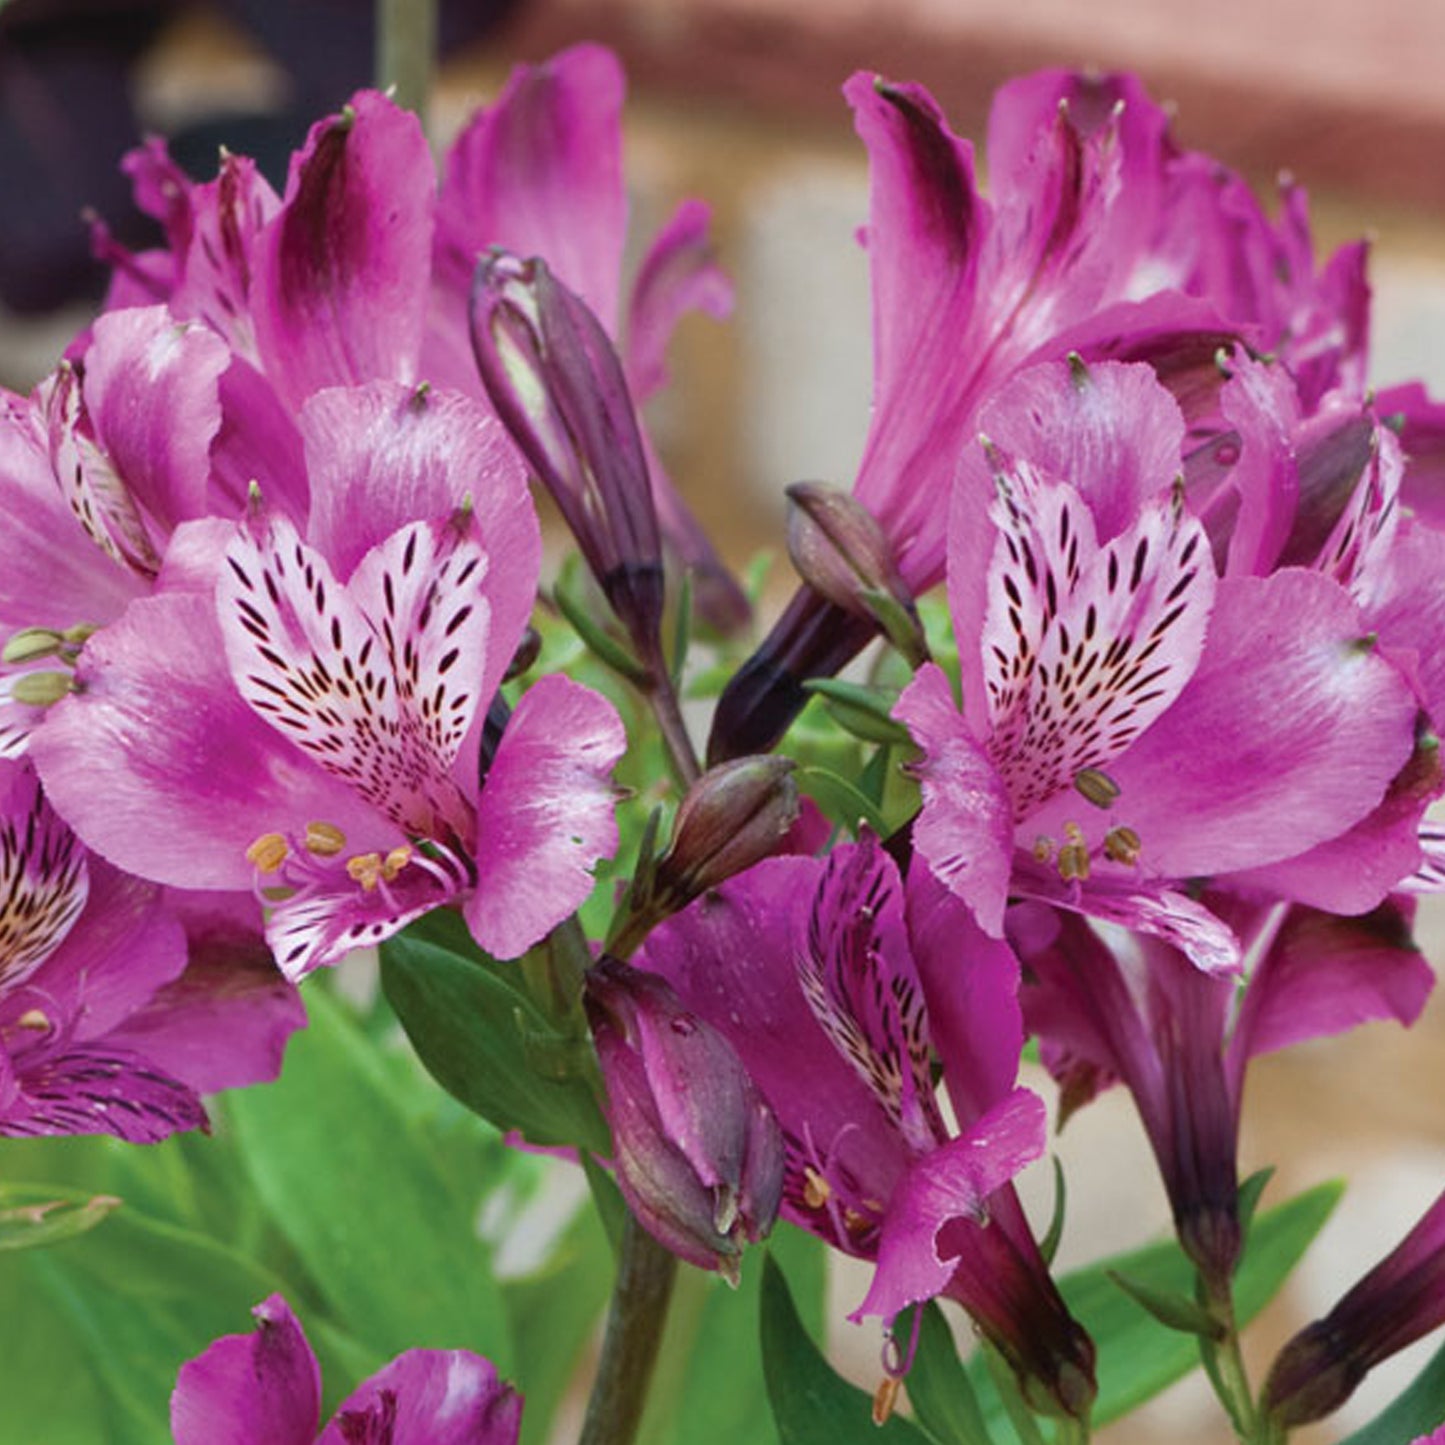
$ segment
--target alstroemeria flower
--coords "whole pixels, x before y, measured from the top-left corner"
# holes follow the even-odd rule
[[[1289,190],[1284,220],[1272,226],[1243,183],[1211,158],[1180,150],[1169,136],[1167,118],[1134,78],[1049,71],[1015,80],[997,92],[988,126],[989,198],[976,186],[972,147],[954,134],[928,91],[859,74],[844,88],[869,154],[872,186],[867,230],[874,317],[874,406],[853,493],[873,514],[892,547],[904,581],[917,596],[942,579],[946,557],[944,517],[958,456],[979,431],[978,411],[1020,368],[1078,351],[1086,360],[1147,360],[1190,414],[1215,412],[1219,382],[1214,353],[1242,337],[1260,350],[1278,349],[1301,378],[1310,405],[1336,386],[1358,391],[1367,295],[1361,273],[1362,247],[1346,248],[1321,274],[1315,271],[1301,192]],[[708,751],[713,759],[764,750],[781,735],[806,698],[802,680],[835,671],[870,638],[870,626],[801,591],[720,702]]]
[[[904,883],[876,839],[869,836],[821,860],[793,857],[770,860],[729,881],[653,931],[638,962],[669,979],[685,1005],[727,1037],[777,1116],[787,1149],[782,1214],[845,1252],[877,1261],[870,1292],[854,1315],[894,1316],[908,1304],[943,1294],[961,1302],[1014,1367],[1030,1399],[1046,1410],[1084,1415],[1093,1393],[1091,1345],[1061,1304],[1009,1183],[1045,1146],[1041,1102],[1016,1082],[1022,1035],[1016,999],[1017,965],[1009,948],[980,934],[962,905],[926,877]],[[960,1126],[954,1133],[943,1122],[930,1069],[937,1048]]]
[[[1043,1060],[1060,1084],[1065,1116],[1116,1081],[1124,1082],[1134,1100],[1159,1165],[1181,1242],[1213,1288],[1226,1287],[1239,1254],[1237,1152],[1240,1111],[1248,1060],[1294,1043],[1338,1033],[1375,1018],[1412,1024],[1428,998],[1434,976],[1410,937],[1412,909],[1408,901],[1390,900],[1365,916],[1338,918],[1315,909],[1232,894],[1206,893],[1204,902],[1236,932],[1253,963],[1241,995],[1235,980],[1207,977],[1177,951],[1155,938],[1094,927],[1086,918],[1025,902],[1009,909],[1008,934],[1027,971],[1022,996],[1028,1026],[1041,1040]]]
[[[261,501],[239,527],[196,523],[175,542],[185,561],[186,582],[136,604],[89,644],[77,666],[78,691],[54,709],[32,746],[54,796],[90,845],[129,870],[181,888],[259,888],[272,910],[267,937],[290,978],[389,936],[413,917],[450,901],[461,905],[481,945],[501,957],[517,956],[577,906],[591,888],[590,865],[616,843],[609,772],[625,741],[611,705],[561,676],[542,677],[521,699],[480,783],[477,752],[486,716],[525,628],[535,593],[540,542],[520,471],[501,451],[496,424],[464,398],[379,384],[318,395],[303,411],[313,496],[310,541]]]
[[[487,1360],[469,1351],[408,1350],[352,1391],[323,1430],[319,1365],[301,1326],[281,1295],[272,1295],[253,1310],[258,1328],[251,1334],[222,1337],[181,1368],[171,1399],[170,1419],[175,1445],[517,1445],[523,1401]]]
[[[197,1091],[255,1082],[275,1075],[286,1036],[305,1022],[299,1001],[264,956],[256,958],[254,929],[216,927],[218,900],[198,900],[186,927],[172,897],[156,886],[125,876],[88,852],[51,808],[28,764],[0,761],[0,1136],[106,1133],[134,1142],[152,1142],[207,1122]]]
[[[155,586],[170,539],[177,525],[218,510],[235,516],[243,495],[228,495],[212,466],[212,451],[225,425],[220,382],[230,360],[223,342],[202,326],[182,324],[162,306],[109,313],[99,318],[85,344],[28,398],[0,397],[0,497],[9,522],[0,540],[0,639],[6,651],[0,667],[0,755],[18,756],[47,705],[70,689],[69,671],[86,638]]]
[[[707,236],[708,212],[699,202],[685,202],[648,249],[622,315],[622,258],[627,208],[621,161],[622,70],[613,56],[598,46],[579,46],[538,67],[518,67],[494,105],[478,110],[448,154],[441,194],[418,119],[375,91],[360,91],[340,114],[317,122],[292,162],[285,194],[279,201],[246,161],[224,157],[217,181],[200,187],[185,180],[156,141],[130,158],[138,204],[164,224],[169,251],[130,257],[101,236],[99,250],[121,272],[110,304],[167,299],[179,315],[212,325],[236,354],[225,385],[253,413],[252,429],[285,459],[292,453],[284,416],[322,388],[384,380],[411,384],[420,379],[482,397],[466,334],[471,279],[478,257],[492,247],[544,258],[565,284],[583,297],[618,345],[639,404],[664,384],[664,350],[680,317],[693,308],[721,317],[731,308],[731,287],[715,264]],[[658,465],[649,460],[663,530],[698,578],[700,607],[720,626],[745,618],[747,602]]]
[[[1216,577],[1205,534],[1176,487],[1184,425],[1176,406],[1144,366],[1059,364],[1023,372],[983,413],[988,440],[964,458],[950,521],[950,608],[960,648],[963,712],[938,668],[922,668],[896,708],[925,754],[917,769],[925,793],[915,843],[932,868],[997,934],[1011,893],[1071,906],[1177,942],[1207,971],[1236,968],[1239,953],[1227,931],[1178,887],[1178,882],[1291,860],[1345,833],[1376,809],[1414,750],[1417,705],[1400,673],[1375,651],[1359,609],[1342,586],[1319,572],[1290,568],[1266,577]],[[1394,824],[1412,836],[1414,819]],[[1386,879],[1367,907],[1394,883]]]

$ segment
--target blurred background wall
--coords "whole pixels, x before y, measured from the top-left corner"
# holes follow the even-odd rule
[[[1141,71],[1155,96],[1177,103],[1176,133],[1186,146],[1211,150],[1267,190],[1284,166],[1309,187],[1321,252],[1364,231],[1374,237],[1374,378],[1380,385],[1419,376],[1445,396],[1445,57],[1445,4],[1424,0],[1215,0],[1207,7],[1178,0],[465,0],[443,8],[444,67],[433,121],[440,141],[497,88],[511,65],[585,38],[617,47],[633,76],[628,123],[629,177],[642,236],[685,194],[711,201],[719,250],[738,287],[732,323],[689,320],[675,350],[675,383],[652,418],[671,470],[733,561],[779,543],[782,486],[804,477],[848,484],[866,431],[871,367],[866,263],[853,235],[866,213],[866,172],[838,86],[859,67],[928,84],[960,132],[980,139],[991,89],[1009,74],[1046,63]],[[369,78],[370,0],[150,0],[10,0],[0,21],[0,381],[24,390],[49,368],[100,292],[79,211],[92,206],[134,245],[145,239],[114,167],[143,131],[165,132],[197,176],[212,173],[217,143],[264,158],[277,185],[308,124]],[[1445,1005],[1438,998],[1410,1034],[1381,1024],[1259,1064],[1247,1099],[1244,1168],[1278,1164],[1272,1199],[1336,1174],[1351,1178],[1349,1194],[1293,1286],[1249,1336],[1256,1371],[1296,1324],[1323,1311],[1420,1214],[1445,1177]],[[1072,1120],[1058,1142],[1071,1180],[1065,1258],[1075,1263],[1163,1229],[1168,1213],[1128,1102],[1110,1097]],[[1101,1432],[1105,1445],[1226,1442],[1208,1391],[1196,1380],[1178,1387],[1135,1422]],[[1298,1438],[1322,1445],[1368,1419],[1416,1370],[1434,1341],[1378,1372],[1337,1420]],[[877,1362],[877,1336],[840,1325],[836,1342],[867,1378]],[[838,1317],[858,1301],[860,1281],[840,1276]],[[1445,926],[1427,922],[1426,949],[1445,959]],[[1039,1172],[1033,1195],[1046,1217],[1051,1185]]]

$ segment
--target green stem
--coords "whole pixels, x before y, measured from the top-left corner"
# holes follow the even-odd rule
[[[646,690],[646,695],[676,775],[685,789],[701,776],[701,766],[686,728],[677,694],[659,653],[651,672],[651,684]]]
[[[663,1332],[677,1267],[676,1258],[650,1237],[633,1216],[629,1215],[623,1232],[616,1283],[609,1312],[600,1362],[578,1445],[631,1445],[640,1422]]]
[[[437,39],[437,0],[375,0],[377,85],[383,89],[391,89],[398,104],[415,112],[427,130],[428,107],[434,81]]]

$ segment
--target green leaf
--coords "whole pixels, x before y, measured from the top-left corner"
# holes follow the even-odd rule
[[[1062,1238],[1067,1208],[1067,1186],[1062,1164],[1057,1155],[1052,1155],[1051,1159],[1054,1176],[1054,1205],[1051,1220],[1044,1237],[1040,1242],[1040,1251],[1046,1263],[1051,1266]]]
[[[1397,1445],[1429,1434],[1445,1422],[1445,1346],[1441,1346],[1406,1390],[1375,1419],[1346,1438],[1341,1445]]]
[[[1106,1272],[1109,1279],[1163,1325],[1172,1330],[1216,1341],[1224,1338],[1229,1331],[1205,1307],[1189,1296],[1158,1289],[1119,1270],[1110,1269]]]
[[[822,697],[827,711],[844,730],[863,741],[886,744],[911,744],[911,736],[905,726],[892,718],[891,713],[897,701],[897,692],[831,678],[816,678],[804,682],[804,690]]]
[[[280,1082],[235,1093],[229,1100],[232,1125],[253,1185],[338,1320],[385,1358],[412,1347],[471,1348],[491,1358],[505,1375],[510,1369],[510,1339],[499,1290],[491,1271],[490,1251],[474,1228],[478,1201],[463,1197],[413,1129],[395,1098],[388,1072],[340,1003],[314,987],[308,991],[309,1028],[291,1042]]]
[[[770,1257],[765,1261],[761,1294],[761,1347],[768,1394],[781,1445],[926,1445],[927,1437],[909,1421],[896,1415],[880,1428],[872,1425],[870,1396],[839,1377],[807,1334],[779,1266]]]
[[[907,1380],[908,1395],[920,1423],[940,1445],[992,1445],[992,1439],[950,1329],[936,1300],[924,1304],[914,1361]],[[900,1321],[896,1331],[902,1339],[910,1326]]]
[[[887,826],[884,816],[874,803],[852,782],[831,770],[813,764],[799,765],[794,774],[799,790],[813,799],[830,820],[855,833],[860,820],[866,822],[881,836],[887,836]]]
[[[555,1036],[553,1026],[528,995],[516,966],[499,964],[478,954],[463,956],[411,931],[387,942],[381,949],[383,987],[420,1059],[439,1084],[464,1105],[503,1130],[516,1129],[535,1144],[575,1144],[602,1154],[610,1153],[610,1135],[591,1090],[582,1076],[556,1077],[538,1071],[538,1042]]]
[[[52,1185],[15,1183],[0,1186],[0,1251],[18,1250],[57,1243],[89,1231],[104,1220],[122,1201],[113,1195],[90,1195],[84,1192],[58,1190]]]
[[[523,1445],[542,1445],[550,1438],[552,1417],[573,1379],[608,1300],[614,1273],[614,1260],[595,1209],[585,1207],[578,1212],[540,1270],[502,1286],[512,1324],[515,1345],[516,1375],[524,1390]]]
[[[1261,1197],[1276,1170],[1272,1165],[1254,1172],[1239,1185],[1237,1193],[1237,1205],[1241,1230],[1247,1236]]]
[[[1173,1240],[1115,1256],[1062,1278],[1060,1290],[1075,1317],[1089,1332],[1098,1346],[1098,1394],[1092,1423],[1099,1427],[1137,1408],[1200,1363],[1196,1339],[1159,1328],[1153,1319],[1109,1281],[1110,1271],[1127,1274],[1132,1280],[1163,1293],[1185,1295],[1192,1289],[1196,1269]],[[1251,1230],[1235,1281],[1236,1314],[1242,1328],[1276,1293],[1337,1204],[1344,1187],[1336,1181],[1314,1187],[1257,1217]]]

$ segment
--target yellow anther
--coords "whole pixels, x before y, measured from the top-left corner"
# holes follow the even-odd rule
[[[1105,836],[1103,847],[1107,857],[1122,864],[1132,865],[1138,861],[1142,847],[1141,839],[1134,829],[1121,825],[1110,830]]]
[[[284,837],[279,833],[274,832],[263,835],[252,842],[245,852],[246,859],[261,872],[267,874],[277,872],[289,855],[289,847]]]
[[[0,653],[0,660],[7,664],[19,664],[36,660],[54,655],[59,649],[63,641],[62,635],[49,628],[31,627],[16,632],[6,642]]]
[[[1081,828],[1076,823],[1066,823],[1063,830],[1068,841],[1058,850],[1057,865],[1060,877],[1065,881],[1084,880],[1090,876],[1090,862],[1089,851]]]
[[[382,876],[385,881],[391,882],[403,868],[407,865],[411,858],[413,850],[409,845],[401,845],[389,851],[382,865]]]
[[[51,1022],[47,1015],[39,1008],[32,1008],[23,1012],[16,1021],[18,1027],[35,1032],[45,1032],[51,1028]]]
[[[346,838],[341,829],[333,824],[321,821],[311,821],[306,826],[304,843],[308,852],[320,857],[332,857],[338,855],[346,846]]]
[[[1047,864],[1053,857],[1057,846],[1055,840],[1045,835],[1039,835],[1035,840],[1033,847],[1033,856],[1038,863]]]
[[[74,680],[70,672],[48,671],[37,671],[23,674],[15,678],[10,687],[10,695],[13,700],[26,706],[47,707],[59,701],[74,690]]]
[[[886,1424],[893,1415],[902,1381],[893,1375],[885,1375],[879,1383],[873,1396],[871,1417],[874,1425],[880,1427]]]
[[[803,1196],[804,1202],[810,1209],[819,1209],[825,1206],[832,1194],[832,1190],[826,1179],[809,1165],[805,1170]]]
[[[381,880],[383,872],[383,863],[379,853],[374,852],[355,856],[348,859],[345,866],[349,877],[367,891],[375,890]]]
[[[1077,791],[1089,802],[1101,809],[1110,807],[1120,796],[1121,790],[1118,784],[1107,774],[1098,768],[1083,768],[1075,775],[1074,784]]]
[[[845,1207],[843,1211],[844,1224],[850,1233],[857,1234],[864,1232],[869,1226],[871,1222],[869,1218],[859,1211],[850,1207]]]

